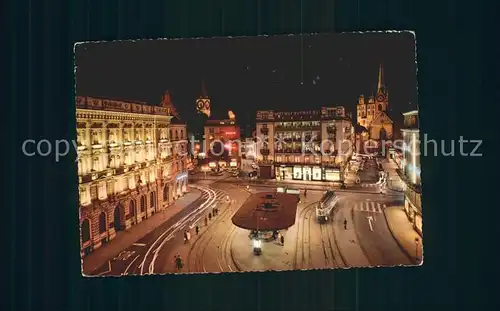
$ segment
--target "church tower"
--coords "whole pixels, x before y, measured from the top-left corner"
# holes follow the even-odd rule
[[[211,110],[210,103],[210,99],[206,91],[204,80],[202,80],[202,87],[201,94],[196,100],[196,107],[199,114],[206,114],[208,118],[209,116],[210,118],[210,108]]]
[[[364,99],[364,95],[360,95],[358,100],[357,109],[357,123],[365,127],[367,108]]]
[[[368,126],[369,127],[376,115],[376,110],[375,112],[376,107],[375,100],[373,96],[370,96],[368,100],[367,109],[367,116],[366,118]]]
[[[379,68],[378,78],[378,82],[377,91],[375,99],[375,108],[376,112],[386,111],[388,108],[388,91],[386,86],[385,85],[383,68],[381,64]]]

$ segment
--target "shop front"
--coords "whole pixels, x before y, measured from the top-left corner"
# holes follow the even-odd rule
[[[308,181],[312,180],[312,167],[310,167],[304,166],[305,167],[302,167],[303,174],[303,178],[302,180]]]
[[[232,168],[237,168],[238,166],[238,164],[237,159],[232,158],[229,164],[229,166]]]
[[[327,181],[339,181],[340,179],[340,173],[339,169],[331,168],[325,168],[324,171],[324,180]]]
[[[275,175],[277,180],[289,180],[293,179],[293,169],[292,167],[284,166],[278,166],[280,167],[275,167]]]
[[[422,225],[421,202],[421,194],[415,191],[409,187],[407,187],[405,193],[405,203],[404,207],[407,214],[409,220],[413,225],[414,229],[422,236]]]
[[[293,179],[296,180],[303,180],[303,177],[302,166],[294,166],[293,169]]]
[[[292,180],[315,181],[339,181],[340,177],[339,168],[326,168],[318,166],[281,166],[275,168],[276,180]]]
[[[316,166],[312,168],[312,180],[317,181],[321,181],[325,180],[324,170],[322,170],[322,168],[318,166]]]

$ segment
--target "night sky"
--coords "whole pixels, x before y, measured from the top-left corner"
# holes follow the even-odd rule
[[[342,105],[355,116],[357,98],[361,93],[367,97],[376,91],[379,64],[383,64],[386,84],[389,90],[389,105],[392,115],[398,116],[402,112],[415,108],[417,102],[415,50],[413,35],[409,33],[374,33],[366,34],[304,35],[261,37],[220,38],[210,39],[148,40],[81,44],[77,46],[75,54],[77,95],[146,102],[155,105],[159,104],[165,90],[170,90],[174,104],[184,120],[189,121],[195,114],[195,99],[201,92],[201,80],[205,80],[207,92],[211,99],[213,117],[227,118],[227,110],[234,110],[239,123],[255,123],[255,110],[260,109],[288,110],[315,109],[324,106]]]

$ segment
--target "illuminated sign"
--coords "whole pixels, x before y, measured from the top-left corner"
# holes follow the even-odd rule
[[[210,162],[209,165],[209,167],[216,167],[216,162]]]

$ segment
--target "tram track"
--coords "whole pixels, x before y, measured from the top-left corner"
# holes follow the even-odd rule
[[[223,228],[224,230],[224,234],[220,243],[217,248],[218,248],[217,255],[217,263],[221,272],[227,272],[241,271],[239,267],[233,257],[232,247],[232,243],[234,239],[237,227],[232,224],[231,219],[236,212],[237,211],[232,209],[233,206],[231,202],[226,210],[230,213],[226,220],[222,216],[220,220],[226,224]],[[237,185],[234,189],[241,191],[241,190]],[[246,193],[248,191],[242,190]],[[228,270],[225,269],[227,266]]]
[[[229,272],[240,271],[234,260],[232,256],[231,248],[232,242],[234,238],[236,227],[232,226],[224,235],[221,243],[219,249],[217,261],[221,272],[225,272],[224,271],[225,266],[228,266]]]
[[[145,254],[137,257],[128,265],[125,271],[122,275],[131,274],[136,274],[140,275],[151,274],[155,273],[155,264],[160,252],[165,244],[169,241],[174,238],[177,233],[194,218],[198,215],[204,212],[205,209],[212,204],[213,200],[214,199],[209,191],[205,187],[189,186],[196,189],[207,195],[207,198],[194,210],[185,216],[171,227],[166,230],[155,240],[149,246]]]
[[[299,219],[297,231],[296,244],[295,251],[294,262],[293,266],[295,270],[309,269],[312,261],[311,252],[311,218],[311,214],[315,211],[315,207],[318,202],[313,202],[302,209],[299,213]]]
[[[207,272],[205,266],[204,259],[206,250],[210,243],[213,239],[215,235],[211,233],[210,229],[216,226],[221,220],[225,216],[229,213],[230,204],[229,201],[220,214],[216,216],[212,216],[213,220],[209,223],[205,230],[203,230],[197,238],[192,244],[188,253],[187,260],[188,258],[188,272]]]
[[[324,240],[323,237],[326,235],[327,242],[325,242],[328,246],[332,259],[332,268],[346,268],[347,264],[338,245],[336,235],[333,226],[333,216],[330,221],[322,225],[322,232],[325,235],[322,235],[322,240]]]
[[[221,272],[226,272],[239,271],[238,267],[234,261],[231,254],[231,246],[236,229],[230,221],[231,217],[234,213],[232,206],[231,200],[222,210],[220,214],[216,216],[215,220],[209,224],[207,228],[202,232],[194,242],[191,247],[188,254],[188,272],[207,272],[207,259],[213,260]],[[215,249],[215,254],[210,252],[211,258],[208,258],[208,251],[211,247]],[[222,229],[224,229],[222,235],[217,233]],[[218,238],[221,238],[220,243],[216,243]],[[227,191],[221,190],[217,190],[223,192],[227,195]],[[227,225],[223,225],[226,221]],[[209,230],[213,228],[217,230]]]
[[[331,250],[332,245],[328,235],[327,228],[327,224],[320,224],[321,236],[321,241],[322,247],[325,263],[325,267],[335,267],[336,263],[335,258],[332,251]]]

